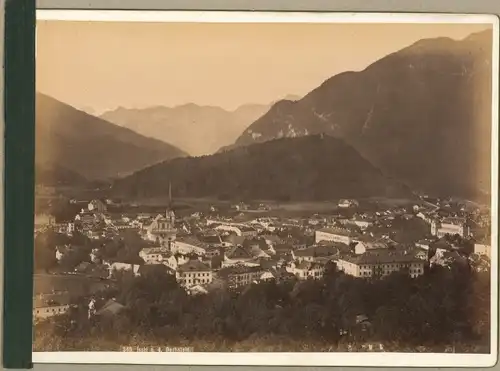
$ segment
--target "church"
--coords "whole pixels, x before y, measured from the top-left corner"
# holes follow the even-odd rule
[[[177,232],[175,225],[176,216],[171,206],[172,205],[171,186],[169,183],[169,207],[164,214],[158,214],[154,219],[152,223],[147,227],[146,234],[146,239],[153,241],[161,245],[165,246],[169,246],[171,242],[175,240]]]

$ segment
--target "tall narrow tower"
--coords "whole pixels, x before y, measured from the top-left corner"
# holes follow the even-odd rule
[[[172,206],[172,194],[171,183],[169,180],[169,201],[168,201],[169,203],[168,204],[170,209]]]

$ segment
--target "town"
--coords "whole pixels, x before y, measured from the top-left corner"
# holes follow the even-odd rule
[[[98,307],[92,295],[113,282],[115,277],[125,271],[138,277],[149,270],[161,267],[190,295],[203,295],[222,287],[231,290],[270,281],[280,282],[322,279],[330,264],[337,271],[364,280],[382,279],[396,272],[404,273],[413,278],[426,274],[427,268],[438,265],[446,267],[453,263],[464,264],[477,271],[489,271],[491,254],[489,209],[462,203],[420,197],[419,201],[412,204],[387,208],[372,202],[369,206],[360,204],[359,200],[339,200],[333,211],[326,213],[315,213],[308,217],[285,217],[270,205],[261,203],[253,206],[243,203],[228,206],[227,210],[219,210],[216,206],[208,205],[205,211],[184,212],[180,217],[171,207],[160,213],[134,212],[114,212],[118,204],[112,200],[68,201],[81,209],[71,219],[62,221],[49,214],[38,214],[35,218],[35,301],[33,315],[36,322],[66,313],[74,304],[75,295],[90,298],[84,305],[90,316],[108,311],[119,311],[124,305],[112,299]]]

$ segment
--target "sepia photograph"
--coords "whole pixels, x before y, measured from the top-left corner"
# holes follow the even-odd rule
[[[36,110],[33,341],[33,362],[205,364],[491,366],[497,361],[498,19],[492,16],[470,15],[200,12],[92,11],[46,11],[36,13]]]

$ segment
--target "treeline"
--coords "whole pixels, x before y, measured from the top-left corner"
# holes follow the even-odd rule
[[[464,266],[434,267],[423,276],[415,279],[396,273],[384,279],[370,281],[351,277],[337,272],[332,264],[322,280],[257,283],[239,291],[220,289],[205,295],[189,296],[161,266],[138,277],[125,274],[118,278],[116,287],[102,294],[98,299],[102,303],[113,297],[126,307],[121,313],[109,316],[98,316],[88,319],[86,305],[89,299],[81,299],[78,306],[68,314],[36,327],[35,345],[40,349],[51,348],[62,338],[66,347],[83,350],[88,347],[83,339],[102,339],[108,346],[126,346],[138,337],[151,344],[186,344],[197,349],[197,345],[212,343],[230,349],[243,342],[252,342],[255,350],[262,350],[266,338],[280,339],[306,347],[316,344],[318,348],[339,349],[349,343],[360,344],[370,341],[399,345],[399,350],[406,348],[415,350],[419,347],[441,351],[447,346],[457,346],[456,351],[473,351],[463,345],[478,347],[485,352],[489,352],[490,321],[490,285],[489,272],[475,273]]]
[[[295,201],[321,201],[339,198],[358,198],[376,196],[408,197],[412,195],[408,188],[386,177],[353,148],[341,140],[327,136],[306,136],[304,137],[279,139],[208,156],[181,158],[161,163],[139,171],[127,177],[116,180],[111,190],[114,196],[128,198],[159,197],[167,195],[169,182],[172,182],[172,191],[176,198],[216,198],[221,201],[236,200],[273,200],[282,202]]]

